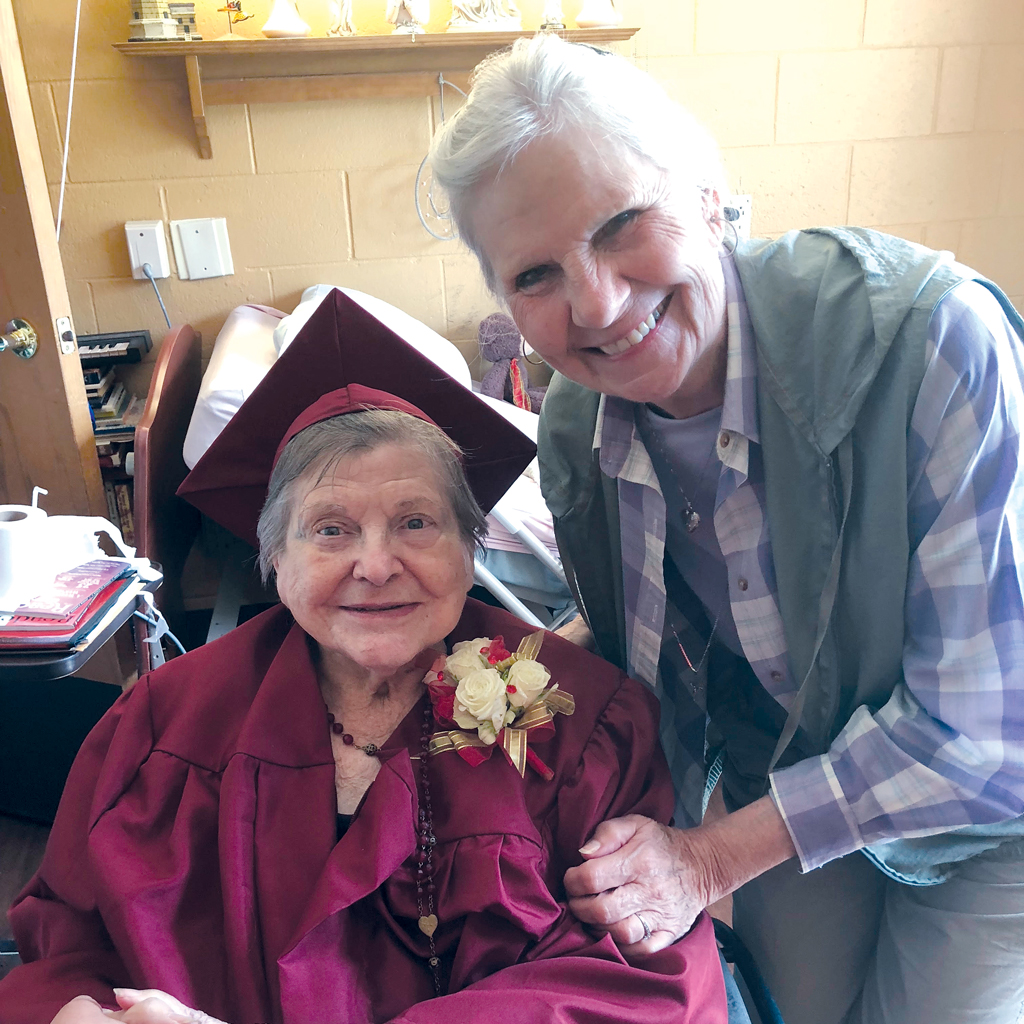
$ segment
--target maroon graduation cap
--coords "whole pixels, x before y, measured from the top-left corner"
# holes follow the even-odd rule
[[[279,445],[296,418],[327,393],[355,385],[387,392],[420,409],[463,449],[466,474],[478,503],[488,512],[534,457],[535,445],[522,432],[337,288],[326,298],[178,488],[178,494],[235,535],[256,547],[256,526]]]

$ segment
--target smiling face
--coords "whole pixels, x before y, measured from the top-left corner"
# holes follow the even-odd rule
[[[721,403],[725,372],[726,306],[724,278],[718,251],[721,239],[716,196],[703,194],[694,183],[664,171],[613,142],[598,144],[580,136],[554,135],[535,139],[503,172],[477,185],[471,201],[469,218],[474,240],[490,262],[499,287],[524,338],[553,368],[591,389],[658,406],[675,416],[692,415]]]
[[[279,595],[298,623],[319,644],[326,666],[343,672],[392,674],[453,630],[459,619],[472,579],[472,558],[431,461],[420,450],[390,443],[343,459],[320,480],[317,466],[295,481],[287,538],[283,550],[274,561]]]

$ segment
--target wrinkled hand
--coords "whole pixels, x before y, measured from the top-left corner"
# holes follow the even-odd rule
[[[796,849],[786,824],[771,796],[767,795],[741,809],[687,830],[673,829],[636,814],[602,822],[580,852],[587,862],[566,872],[565,881],[570,909],[583,921],[608,932],[627,956],[659,951],[686,933],[702,910],[755,877],[796,855]],[[644,939],[644,922],[652,930],[650,938]]]
[[[86,995],[79,996],[67,1003],[52,1020],[51,1024],[106,1024],[110,1021],[120,1021],[126,1024],[224,1024],[214,1018],[186,1006],[170,995],[158,990],[114,989],[115,996],[121,1009],[115,1011],[102,1008],[94,999]]]
[[[594,637],[582,616],[578,615],[553,632],[587,651],[594,651],[596,646]]]
[[[600,823],[589,842],[580,851],[587,863],[567,870],[565,881],[570,908],[579,919],[609,933],[626,956],[653,953],[669,945],[688,931],[701,911],[713,900],[711,874],[698,845],[693,843],[689,833],[673,829],[637,814]],[[644,922],[651,930],[650,938],[644,939]]]
[[[200,1011],[187,1006],[172,996],[160,990],[152,989],[143,990],[125,989],[115,989],[114,994],[125,1015],[122,1017],[112,1014],[115,1019],[127,1021],[131,1024],[223,1024],[225,1023]],[[127,1014],[144,1009],[150,1016],[129,1017]]]

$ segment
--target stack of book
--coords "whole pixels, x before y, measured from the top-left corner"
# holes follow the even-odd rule
[[[83,366],[83,376],[93,420],[95,443],[104,481],[104,488],[109,517],[112,522],[119,524],[126,543],[134,545],[134,530],[130,455],[134,441],[135,430],[144,412],[145,401],[132,395],[117,377],[111,364]]]
[[[143,400],[132,395],[116,377],[113,368],[89,367],[82,370],[94,422],[94,433],[98,444],[102,443],[132,441],[135,428],[141,418],[145,404]]]
[[[100,558],[59,574],[47,590],[26,602],[9,615],[0,615],[0,651],[37,653],[80,649],[104,628],[144,587],[129,561]]]

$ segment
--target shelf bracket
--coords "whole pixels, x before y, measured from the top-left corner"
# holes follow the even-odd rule
[[[200,157],[204,159],[212,159],[212,147],[207,124],[200,66],[198,54],[184,56],[191,108]]]

